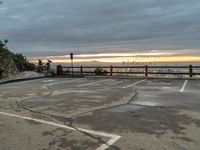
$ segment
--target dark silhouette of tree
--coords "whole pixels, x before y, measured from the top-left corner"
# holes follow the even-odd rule
[[[8,45],[8,40],[6,38],[4,41],[4,46],[7,50],[8,48],[7,43]]]
[[[0,48],[6,48],[7,44],[8,44],[8,40],[6,39],[5,38],[4,42],[0,41]]]
[[[0,0],[0,5],[4,4],[2,3],[4,2]]]
[[[7,44],[8,42],[7,38],[6,40],[5,38],[4,43]]]
[[[0,48],[4,48],[5,44],[1,41],[0,42]]]

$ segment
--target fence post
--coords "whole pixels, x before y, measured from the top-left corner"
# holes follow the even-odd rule
[[[189,67],[189,77],[192,77],[193,75],[193,66],[191,64]]]
[[[83,66],[80,66],[80,74],[83,75]]]
[[[113,74],[113,66],[111,64],[110,69],[110,76],[114,75]]]
[[[148,77],[148,65],[145,65],[145,77]]]

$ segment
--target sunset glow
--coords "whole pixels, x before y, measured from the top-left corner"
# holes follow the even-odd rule
[[[173,54],[171,53],[107,53],[109,54],[104,53],[100,54],[83,54],[75,55],[74,57],[74,61],[75,63],[88,62],[92,62],[96,61],[97,62],[112,63],[131,62],[144,62],[142,63],[149,62],[200,62],[200,56],[173,56]],[[37,58],[45,60],[44,61],[49,59],[53,61],[55,63],[69,63],[70,61],[70,59],[68,55],[63,55],[65,56],[54,56],[36,57],[31,57],[28,59],[32,62],[37,62]]]
[[[171,55],[174,53],[100,53],[98,54],[84,54],[78,55],[76,56],[82,58],[86,58],[89,57],[87,58],[93,57],[91,58],[102,57],[128,57],[143,56],[156,56],[167,55]]]

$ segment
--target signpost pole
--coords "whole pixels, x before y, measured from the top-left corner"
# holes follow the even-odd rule
[[[71,64],[72,72],[72,76],[74,74],[73,67],[73,53],[70,53]]]

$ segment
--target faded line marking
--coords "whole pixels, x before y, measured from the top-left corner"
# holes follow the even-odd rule
[[[184,92],[186,85],[187,87],[188,80],[185,80],[183,84],[181,89],[180,90],[181,93]]]
[[[104,150],[111,146],[117,141],[121,138],[121,136],[113,134],[110,134],[102,132],[91,130],[75,127],[74,128],[69,126],[64,125],[56,123],[43,120],[39,119],[37,119],[29,117],[18,115],[4,112],[0,112],[1,116],[2,115],[18,118],[26,120],[29,120],[45,124],[54,126],[67,129],[77,131],[79,131],[95,135],[110,138],[106,143],[107,144],[102,144],[101,146],[96,149],[97,150]]]
[[[142,80],[139,81],[134,83],[124,87],[121,88],[124,89],[131,87],[140,83],[146,81],[146,79]]]
[[[76,90],[67,90],[63,89],[65,90],[56,90],[51,93],[51,95],[55,95],[53,96],[58,95],[64,94],[75,93],[95,93],[93,91],[87,90],[78,90],[80,91]]]
[[[45,84],[46,86],[50,86],[63,83],[67,83],[77,81],[82,79],[72,79],[70,80],[66,80],[54,82]]]
[[[111,79],[104,79],[106,80],[102,80],[88,83],[80,85],[77,87],[81,87],[90,85],[102,82],[110,80]]]

